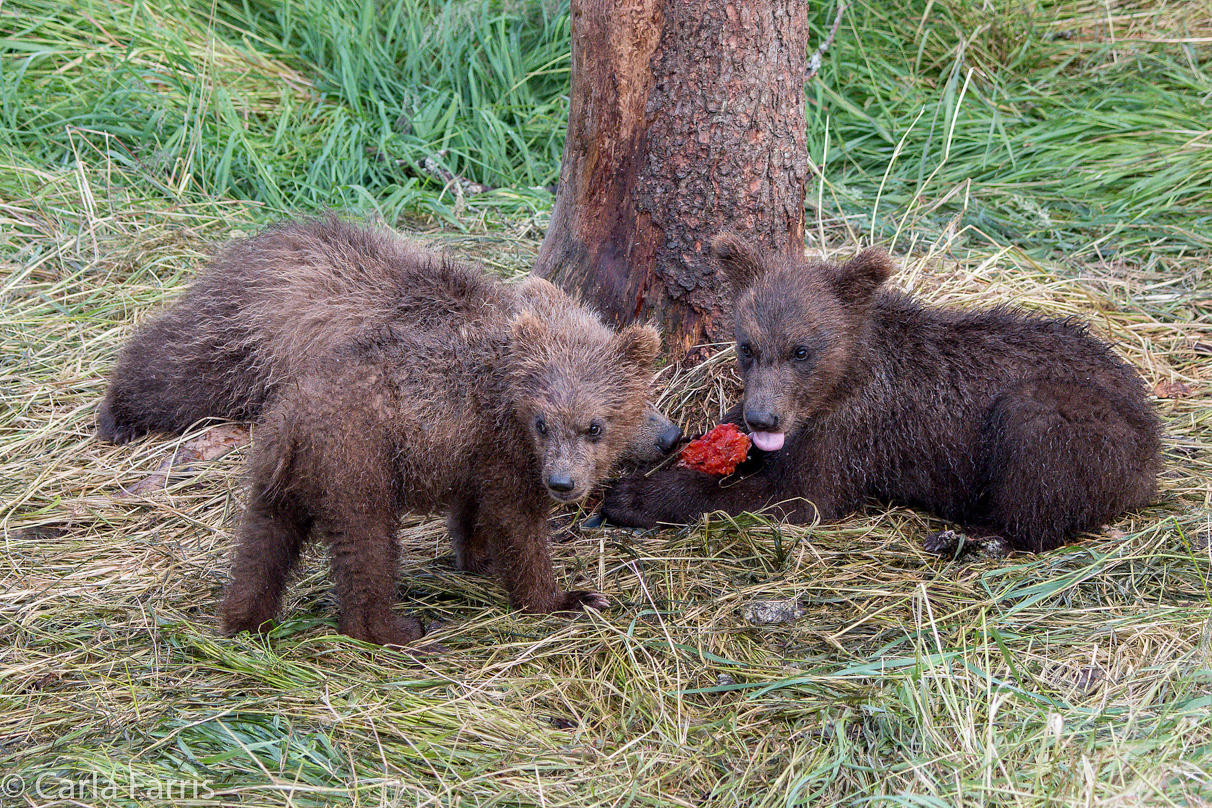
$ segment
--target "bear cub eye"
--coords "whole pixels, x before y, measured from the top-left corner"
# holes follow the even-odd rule
[[[753,357],[753,350],[751,344],[747,343],[741,343],[738,347],[738,351],[742,360],[751,360]]]
[[[798,361],[805,361],[809,356],[809,349],[803,346],[797,346],[793,352],[793,358]]]
[[[534,424],[536,432],[541,436],[546,436],[548,431],[547,424],[542,416],[537,416]]]
[[[601,435],[602,431],[602,427],[601,423],[597,421],[593,421],[586,430],[585,435],[592,440],[598,439]]]

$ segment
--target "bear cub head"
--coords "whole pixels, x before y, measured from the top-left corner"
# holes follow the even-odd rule
[[[531,295],[530,305],[512,322],[509,353],[509,385],[513,415],[532,445],[542,483],[552,498],[564,504],[582,499],[621,460],[635,455],[636,436],[663,425],[648,424],[655,412],[649,403],[651,378],[660,347],[659,333],[649,325],[631,325],[616,333],[581,306],[544,306]],[[523,284],[546,284],[537,277]]]
[[[870,306],[881,285],[892,275],[895,266],[883,250],[869,248],[841,264],[764,253],[734,234],[722,233],[713,238],[712,249],[734,293],[734,324],[738,365],[744,384],[743,417],[756,448],[770,452],[781,450],[787,436],[805,423],[824,416],[846,396],[848,375],[855,371],[858,354],[864,344]]]

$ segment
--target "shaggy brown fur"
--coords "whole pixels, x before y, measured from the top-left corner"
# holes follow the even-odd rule
[[[331,219],[285,224],[230,246],[176,305],[139,334],[123,354],[98,417],[101,436],[121,441],[151,429],[181,430],[201,416],[260,417],[250,461],[250,491],[222,616],[228,632],[262,628],[276,611],[290,568],[309,534],[328,543],[341,610],[340,631],[371,642],[407,645],[423,635],[420,621],[392,614],[401,512],[449,511],[452,540],[461,569],[497,572],[516,607],[535,613],[600,607],[607,601],[599,594],[557,588],[548,554],[546,521],[552,501],[577,501],[605,475],[644,428],[649,382],[660,339],[651,327],[632,326],[616,334],[548,282],[533,277],[514,287],[492,280],[479,269],[441,259],[384,232],[365,229]]]
[[[1154,496],[1159,465],[1159,424],[1138,374],[1074,319],[1045,319],[1003,307],[974,312],[927,308],[901,293],[879,288],[894,269],[886,253],[869,249],[841,266],[765,255],[731,235],[721,235],[713,246],[737,293],[735,319],[738,357],[746,398],[725,419],[750,429],[771,451],[756,448],[733,476],[722,480],[676,466],[647,477],[625,477],[605,496],[604,513],[611,522],[646,528],[659,522],[686,523],[713,509],[735,514],[770,507],[793,521],[832,520],[860,507],[867,497],[924,507],[983,536],[1002,535],[1018,550],[1040,551],[1056,547],[1077,531],[1093,529],[1128,509],[1148,504]]]
[[[340,229],[339,238],[325,238],[323,250],[313,248],[308,228],[279,227],[272,250],[260,248],[270,237],[230,242],[182,298],[138,332],[121,353],[96,416],[99,438],[119,445],[154,431],[178,435],[204,419],[256,420],[285,380],[297,380],[314,362],[369,329],[377,328],[389,317],[411,315],[441,281],[426,268],[440,260],[422,247],[391,237],[388,260],[375,254],[382,248],[383,234],[326,221],[316,227]],[[643,465],[664,458],[681,439],[680,429],[650,404],[620,460]],[[548,318],[553,312],[580,308],[559,288],[533,278],[513,287],[512,305]],[[474,297],[483,285],[478,279],[459,293]],[[414,267],[424,278],[412,277],[401,268]]]

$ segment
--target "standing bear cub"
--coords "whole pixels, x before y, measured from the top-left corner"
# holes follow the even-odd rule
[[[924,508],[966,527],[974,537],[1003,537],[1015,549],[1039,552],[1061,545],[1075,532],[1096,528],[1127,509],[1148,504],[1154,496],[1159,465],[1159,424],[1138,374],[1074,319],[1045,319],[1003,307],[974,312],[928,308],[899,292],[881,287],[894,269],[887,254],[870,248],[842,265],[766,255],[731,234],[716,237],[712,247],[735,292],[735,337],[745,399],[724,418],[750,431],[754,449],[733,475],[723,479],[681,466],[621,479],[607,494],[602,512],[611,523],[648,528],[659,522],[685,523],[715,509],[733,514],[770,508],[790,521],[833,520],[861,507],[868,497]]]
[[[400,513],[447,511],[457,563],[464,570],[497,572],[517,608],[540,613],[605,606],[601,594],[557,588],[548,549],[547,520],[552,502],[573,502],[586,495],[642,435],[656,434],[647,398],[660,336],[649,326],[631,326],[616,333],[548,282],[534,277],[513,286],[491,279],[481,270],[427,253],[394,235],[328,219],[283,224],[228,247],[177,304],[135,336],[122,355],[97,416],[100,436],[119,443],[150,430],[179,431],[205,416],[258,418],[249,464],[249,493],[221,618],[228,633],[261,628],[275,615],[290,569],[308,536],[321,537],[329,547],[344,634],[374,643],[408,645],[423,636],[421,622],[393,614]]]

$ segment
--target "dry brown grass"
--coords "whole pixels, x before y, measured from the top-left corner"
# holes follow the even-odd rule
[[[1080,42],[1110,42],[1135,41],[1198,45],[1212,42],[1212,10],[1207,5],[1196,2],[1165,0],[1158,2],[1141,2],[1141,0],[1092,2],[1084,0],[1059,4],[1057,11],[1059,19],[1052,27],[1059,33],[1073,37]]]
[[[511,41],[508,26],[419,25],[449,42],[410,41],[405,19],[352,0],[314,4],[9,3],[0,14],[0,551],[0,806],[474,806],[1133,805],[1212,805],[1212,280],[1209,276],[1208,48],[1212,45],[1212,7],[1206,2],[931,2],[911,7],[858,1],[808,93],[819,119],[808,135],[821,174],[809,194],[813,245],[848,253],[858,232],[883,232],[903,264],[897,282],[934,302],[963,306],[1002,302],[1087,317],[1167,397],[1157,400],[1168,434],[1161,501],[1071,546],[1034,558],[938,560],[919,546],[939,522],[913,510],[873,508],[834,524],[799,529],[751,517],[650,534],[570,530],[556,549],[560,573],[606,592],[617,604],[607,613],[573,620],[512,614],[496,581],[455,574],[440,519],[409,520],[399,606],[432,620],[450,653],[419,662],[336,636],[327,567],[318,549],[306,557],[271,638],[221,638],[214,615],[241,495],[242,450],[156,474],[200,433],[112,448],[94,440],[92,414],[115,354],[135,323],[175,294],[219,241],[264,224],[264,210],[226,195],[309,208],[342,200],[445,218],[434,240],[514,276],[529,267],[545,223],[546,195],[523,187],[549,182],[559,155],[566,28]],[[501,192],[454,200],[383,167],[382,140],[406,123],[418,139],[396,147],[451,151],[455,172],[479,167]],[[727,350],[696,369],[666,368],[662,404],[692,430],[709,426],[738,393]],[[455,116],[396,118],[428,86],[458,106]],[[743,615],[764,602],[802,613],[794,622],[756,626]],[[457,99],[471,60],[485,68],[479,104]],[[272,22],[282,9],[294,13],[292,34]],[[442,6],[447,22],[480,5]]]
[[[897,282],[930,300],[962,307],[1007,302],[1046,312],[1087,316],[1152,383],[1182,383],[1190,394],[1157,401],[1169,435],[1161,502],[1071,546],[1039,557],[952,562],[925,554],[920,540],[939,523],[920,512],[874,507],[839,523],[800,529],[755,518],[711,519],[695,528],[651,533],[568,531],[556,551],[562,574],[605,592],[616,606],[601,616],[539,618],[511,613],[496,581],[455,574],[440,519],[411,519],[403,533],[402,607],[434,620],[449,654],[420,661],[337,637],[326,566],[317,550],[306,558],[270,639],[219,637],[214,614],[239,501],[242,450],[172,472],[166,487],[134,492],[185,440],[148,439],[115,449],[94,440],[92,414],[110,364],[133,324],[174,294],[215,244],[254,220],[237,206],[141,210],[135,200],[105,200],[73,174],[47,175],[37,199],[0,204],[3,237],[0,510],[5,568],[0,603],[0,770],[25,778],[13,804],[720,806],[883,802],[908,805],[1191,804],[1212,798],[1212,728],[1207,687],[1212,673],[1212,502],[1211,295],[1205,255],[1144,268],[1111,264],[1044,265],[963,231],[903,258]],[[692,429],[709,425],[737,392],[727,350],[699,369],[665,371],[663,405]],[[437,240],[517,274],[537,249],[534,237],[464,238]],[[757,626],[741,617],[745,606],[796,601],[804,615],[791,623]]]
[[[188,196],[184,166],[122,165],[125,141],[67,128],[77,161],[65,169],[45,167],[36,137],[28,155],[0,154],[0,635],[0,805],[711,806],[869,805],[1192,805],[1212,803],[1212,294],[1205,217],[1206,120],[1181,120],[1170,83],[1155,97],[1171,117],[1125,117],[1126,145],[1103,133],[1095,180],[1030,196],[1044,179],[1033,166],[1000,165],[1006,196],[1046,221],[1074,196],[1111,231],[1142,227],[1117,253],[1110,238],[1078,243],[1080,258],[1046,263],[957,223],[968,210],[974,161],[942,157],[937,182],[906,186],[899,172],[918,154],[845,183],[874,188],[902,265],[896,282],[931,301],[965,307],[1001,302],[1088,318],[1157,389],[1168,436],[1160,502],[1068,547],[1034,558],[938,560],[919,545],[940,523],[916,511],[875,507],[834,524],[797,529],[752,516],[649,534],[564,529],[556,554],[561,574],[607,593],[616,605],[603,615],[537,618],[511,613],[496,581],[455,574],[440,519],[409,519],[399,607],[430,619],[451,653],[419,662],[336,636],[327,567],[319,549],[307,555],[270,639],[218,637],[214,615],[240,499],[243,449],[180,468],[170,462],[201,433],[110,448],[93,439],[92,413],[113,358],[134,324],[174,295],[218,242],[264,223],[256,206]],[[1035,5],[949,3],[976,64],[995,67],[1018,53],[1032,24],[1048,25],[1060,49],[1097,74],[1139,57],[1141,42],[1166,43],[1184,82],[1212,39],[1212,13],[1205,2],[1076,2],[1050,6],[1054,19],[1026,19]],[[313,98],[311,79],[249,49],[206,42],[210,31],[182,29],[164,6],[139,11],[162,29],[134,39],[128,61],[165,98],[176,69],[162,54],[180,54],[204,67],[198,81],[183,82],[186,104],[231,111],[266,182],[302,181],[296,163],[270,160],[278,105]],[[38,33],[13,37],[56,58],[29,60],[28,73],[79,86],[84,104],[96,69],[108,69],[133,7],[99,6],[91,17],[28,2],[0,18]],[[542,233],[542,216],[506,216],[508,232],[483,230],[497,215],[474,205],[455,213],[470,234],[429,231],[435,242],[515,276],[528,268]],[[661,404],[692,431],[709,427],[739,392],[728,349],[696,368],[663,370]],[[913,88],[876,46],[880,31],[865,30],[873,87],[894,99]],[[1092,126],[1047,122],[1014,140],[1020,159],[1031,137],[1056,137],[1080,161]],[[814,225],[814,243],[845,254],[856,240],[840,219]],[[764,602],[801,614],[792,622],[755,626],[744,615]],[[978,158],[1000,137],[977,116],[956,131],[977,133]],[[217,160],[232,133],[220,127],[198,149]],[[828,200],[842,171],[832,163],[810,201]],[[1143,175],[1126,189],[1106,182],[1131,169]],[[93,118],[127,127],[129,109]],[[37,96],[11,92],[7,112]],[[47,139],[63,133],[62,121],[44,122]]]

